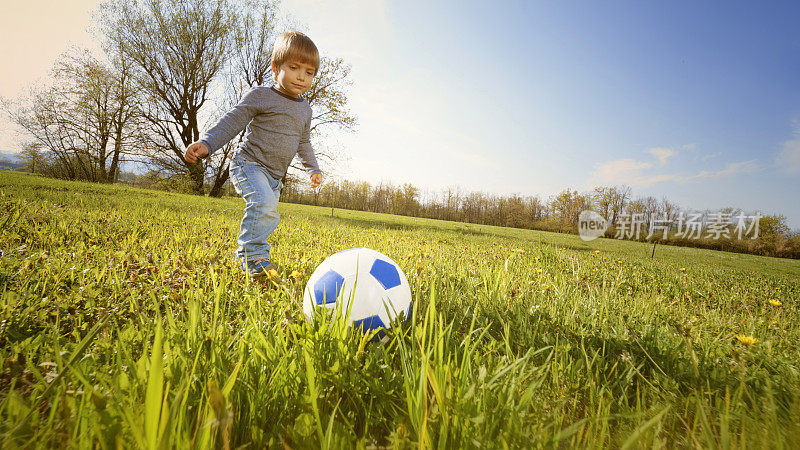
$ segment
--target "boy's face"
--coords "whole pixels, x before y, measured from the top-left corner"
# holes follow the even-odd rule
[[[310,87],[314,76],[316,72],[316,68],[310,64],[293,61],[286,61],[280,67],[273,61],[272,68],[276,81],[276,88],[283,93],[293,97],[297,97],[307,91]]]

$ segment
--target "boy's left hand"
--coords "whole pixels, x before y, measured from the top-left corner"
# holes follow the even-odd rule
[[[323,177],[321,173],[316,173],[312,175],[311,176],[311,188],[313,189],[317,187],[322,183],[323,179]]]

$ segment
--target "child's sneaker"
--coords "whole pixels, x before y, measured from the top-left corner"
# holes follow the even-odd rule
[[[247,263],[248,270],[251,276],[251,277],[258,278],[268,275],[272,277],[273,272],[277,276],[277,267],[267,259],[265,258],[252,261]]]

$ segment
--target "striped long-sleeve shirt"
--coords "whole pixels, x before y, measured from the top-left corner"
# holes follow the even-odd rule
[[[239,103],[222,117],[214,126],[201,135],[200,141],[204,143],[212,154],[246,128],[244,138],[235,151],[235,155],[263,165],[276,180],[283,179],[290,164],[296,154],[300,157],[304,167],[309,174],[321,173],[309,137],[312,112],[308,101],[301,97],[292,97],[279,92],[275,87],[257,86],[247,91]]]

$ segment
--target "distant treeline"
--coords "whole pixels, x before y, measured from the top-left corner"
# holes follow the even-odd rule
[[[339,181],[327,182],[316,191],[304,190],[296,180],[288,178],[281,196],[281,201],[345,209],[376,212],[480,224],[578,234],[580,211],[589,210],[596,211],[608,220],[609,226],[605,233],[605,238],[614,238],[621,234],[627,239],[683,246],[788,258],[800,259],[800,232],[790,230],[783,215],[760,215],[754,212],[745,214],[741,209],[728,207],[715,211],[685,211],[666,199],[658,200],[653,197],[632,198],[630,186],[602,186],[584,194],[568,188],[545,200],[537,195],[530,196],[512,195],[508,196],[490,195],[479,192],[464,192],[456,188],[450,188],[438,193],[423,195],[420,189],[410,184],[395,186],[388,184],[373,185],[367,182]],[[640,219],[638,237],[631,228],[631,217]],[[696,233],[687,233],[692,224],[697,226]],[[747,229],[736,230],[743,221]]]

